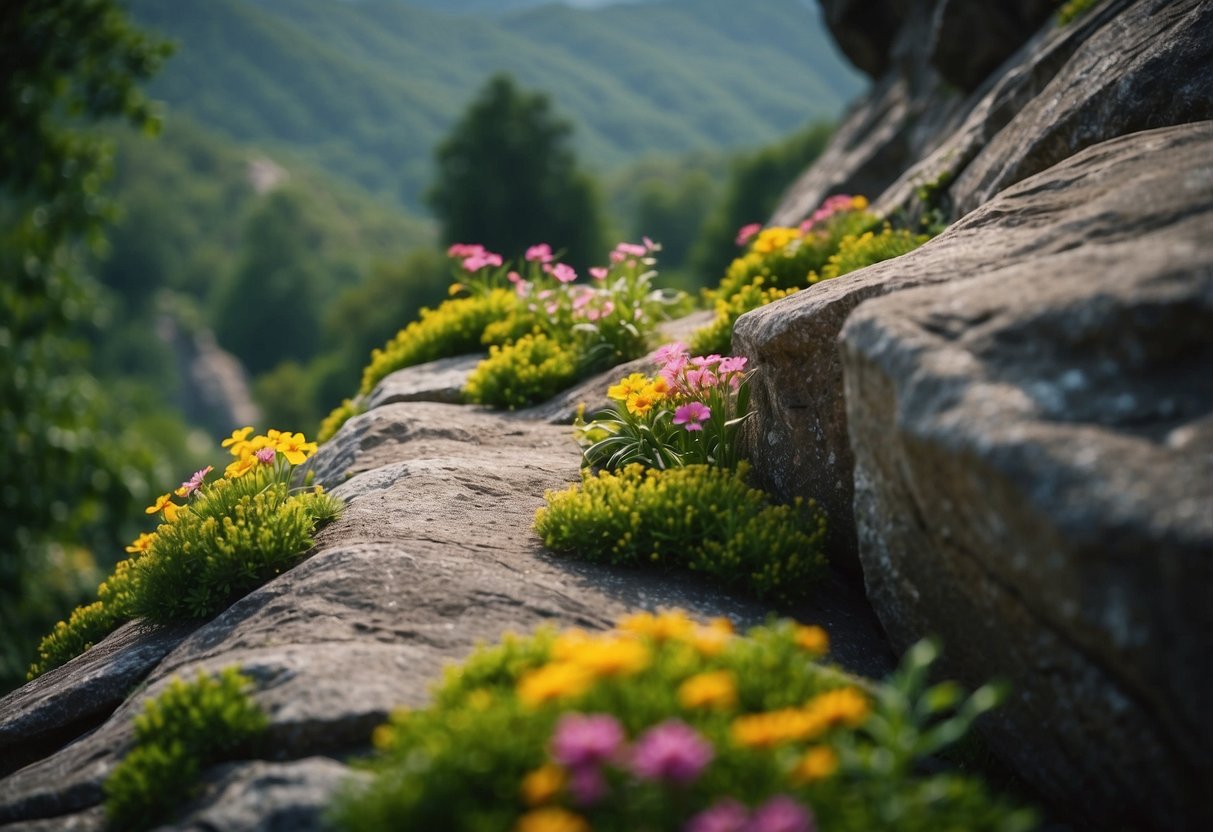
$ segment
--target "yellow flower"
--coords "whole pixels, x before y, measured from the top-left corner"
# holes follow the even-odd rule
[[[517,694],[520,701],[529,706],[536,706],[553,700],[580,695],[588,690],[594,681],[593,675],[586,667],[566,662],[560,662],[547,665],[528,672],[520,678],[517,687]]]
[[[794,633],[794,640],[797,646],[804,650],[818,656],[823,655],[829,651],[829,642],[828,635],[823,628],[816,626],[796,626]]]
[[[228,465],[225,470],[224,476],[230,479],[236,479],[243,476],[256,467],[258,463],[257,459],[253,455],[249,454]]]
[[[869,205],[869,201],[865,196],[857,195],[852,198],[851,203],[851,209],[858,211],[866,209]]]
[[[865,721],[870,711],[870,705],[866,696],[858,688],[851,687],[826,692],[817,696],[807,704],[806,710],[827,726],[843,724],[856,728]]]
[[[752,244],[752,252],[759,254],[768,254],[778,251],[782,251],[787,245],[801,236],[798,228],[774,227],[763,230]]]
[[[727,630],[714,626],[701,627],[696,628],[689,640],[692,647],[703,656],[710,658],[719,655],[733,638],[731,629]]]
[[[621,618],[617,627],[623,631],[649,637],[659,642],[670,640],[687,640],[698,626],[681,610],[669,610],[657,615],[647,612],[643,612]]]
[[[464,287],[461,283],[456,282],[449,285],[448,292],[449,296],[453,297],[457,295],[463,291]]]
[[[645,645],[632,639],[616,637],[607,637],[590,640],[585,647],[572,661],[576,665],[588,671],[597,677],[616,676],[627,676],[639,672],[648,666],[650,659],[649,652]]]
[[[735,743],[746,747],[769,748],[779,744],[813,738],[824,730],[825,725],[819,718],[803,709],[797,708],[787,708],[780,710],[741,716],[734,720],[731,726],[731,734]]]
[[[662,398],[668,395],[669,391],[669,385],[665,377],[658,375],[645,389],[658,398]]]
[[[629,394],[626,400],[626,407],[629,413],[640,416],[646,415],[652,408],[658,399],[658,397],[649,392],[647,388],[636,392]]]
[[[150,515],[161,511],[165,520],[170,523],[176,520],[180,507],[171,501],[171,494],[166,493],[158,498],[153,505],[146,508],[145,513]]]
[[[734,707],[737,703],[736,683],[732,672],[725,670],[701,673],[686,679],[679,688],[678,697],[680,705],[687,709],[726,709]]]
[[[649,382],[648,376],[638,373],[634,373],[622,379],[619,383],[609,388],[607,394],[610,399],[621,401],[626,401],[632,393],[642,390]]]
[[[275,439],[275,447],[277,451],[283,454],[291,465],[299,465],[306,461],[308,457],[317,451],[317,443],[308,443],[302,433],[282,433]]]
[[[155,533],[142,533],[133,543],[125,547],[125,551],[129,553],[145,553],[149,551],[156,538]]]
[[[566,779],[566,774],[562,768],[550,763],[528,773],[523,779],[520,790],[524,802],[529,806],[539,806],[552,800],[564,786]]]
[[[591,827],[585,819],[578,815],[558,807],[547,807],[533,810],[520,817],[514,828],[514,832],[590,832]]]
[[[838,758],[833,749],[827,746],[815,746],[806,752],[791,773],[791,780],[798,785],[806,785],[832,776],[838,770]]]
[[[239,457],[247,443],[248,436],[254,430],[250,425],[233,431],[230,437],[221,442],[221,447],[225,448],[229,448],[233,456]]]

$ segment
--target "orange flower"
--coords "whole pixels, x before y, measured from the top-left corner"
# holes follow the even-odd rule
[[[817,656],[823,655],[829,651],[829,640],[827,632],[823,628],[816,626],[796,626],[794,634],[794,640],[798,647]]]
[[[732,671],[723,670],[719,671],[700,673],[685,680],[678,689],[678,697],[680,705],[687,709],[727,709],[736,706],[738,698],[735,679]]]
[[[556,807],[547,807],[533,810],[520,817],[513,832],[590,832],[591,828],[587,821],[580,816],[562,808]]]
[[[143,554],[149,551],[156,538],[155,533],[143,533],[131,544],[125,547],[125,551],[129,553],[134,553]]]
[[[833,749],[827,746],[815,746],[806,752],[791,773],[791,780],[798,785],[806,785],[832,776],[838,770],[838,758]]]
[[[620,619],[617,627],[623,631],[649,637],[658,642],[670,640],[684,640],[690,637],[696,628],[696,624],[681,610],[669,610],[656,615],[648,612],[637,613]]]
[[[524,778],[521,784],[520,791],[524,802],[529,806],[538,806],[549,802],[560,792],[566,781],[566,773],[561,767],[548,763],[528,773]]]
[[[579,695],[587,691],[593,683],[595,677],[587,668],[571,663],[561,662],[547,665],[524,674],[519,680],[517,687],[518,698],[525,704],[533,707],[550,701]]]
[[[829,691],[819,695],[809,702],[806,709],[828,726],[844,724],[850,727],[857,727],[865,721],[870,711],[870,705],[866,696],[858,688],[850,687]]]

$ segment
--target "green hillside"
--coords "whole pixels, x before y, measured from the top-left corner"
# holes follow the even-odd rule
[[[499,69],[513,73],[525,87],[548,90],[560,111],[577,123],[578,154],[593,169],[608,171],[647,154],[748,147],[765,143],[813,119],[835,116],[861,83],[830,45],[814,12],[796,0],[752,0],[741,13],[733,0],[673,0],[582,9],[552,4],[494,16],[435,11],[392,0],[351,3],[322,0],[130,0],[135,21],[176,39],[179,49],[150,88],[153,95],[208,127],[272,151],[291,149],[322,168],[409,205],[417,205],[431,175],[431,151],[488,76]]]

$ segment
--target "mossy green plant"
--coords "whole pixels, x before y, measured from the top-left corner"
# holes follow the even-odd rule
[[[929,641],[909,649],[899,671],[883,684],[859,680],[821,662],[830,641],[823,629],[782,620],[737,636],[727,619],[700,624],[681,611],[629,615],[606,633],[544,629],[529,637],[507,636],[496,646],[479,648],[462,666],[450,668],[426,709],[398,711],[372,734],[377,754],[364,764],[372,778],[347,785],[331,816],[338,827],[353,832],[406,829],[620,832],[627,830],[897,830],[901,832],[1023,832],[1034,827],[1034,815],[996,796],[976,778],[941,769],[932,756],[966,734],[974,719],[998,704],[1000,692],[987,686],[969,695],[952,683],[927,686],[928,670],[938,651]]]
[[[699,465],[659,470],[633,463],[615,472],[583,473],[581,482],[561,491],[549,491],[535,518],[535,528],[547,547],[557,553],[596,562],[689,570],[709,576],[726,585],[746,590],[761,598],[787,599],[805,596],[824,571],[825,516],[814,503],[798,500],[793,505],[774,505],[765,494],[745,483],[748,469],[744,462],[735,470]]]
[[[879,233],[868,231],[860,235],[850,235],[841,239],[837,252],[830,256],[819,273],[810,274],[810,284],[848,274],[859,269],[900,256],[916,249],[931,238],[925,234],[913,234],[904,230],[895,230],[886,225]]]
[[[118,563],[113,573],[97,588],[97,601],[81,607],[43,639],[26,677],[32,679],[88,650],[122,623],[139,617],[154,623],[209,617],[267,580],[293,566],[312,547],[315,530],[338,517],[343,504],[319,487],[294,487],[296,469],[317,448],[300,434],[275,431],[249,439],[252,428],[243,428],[223,443],[236,458],[222,478],[207,482],[210,467],[198,472],[174,492],[185,504],[174,503],[172,494],[162,495],[147,511],[164,519],[155,532],[143,534],[126,549],[133,556]]]
[[[268,719],[248,694],[253,682],[232,666],[213,677],[201,672],[192,683],[174,677],[164,692],[147,702],[142,713],[134,718],[135,745],[104,782],[106,816],[112,829],[135,830],[151,829],[168,819],[174,810],[190,798],[202,771],[208,766],[246,754],[268,726]]]
[[[500,408],[515,409],[548,399],[572,384],[581,374],[581,355],[575,346],[563,343],[541,332],[534,332],[504,346],[492,346],[488,357],[477,366],[468,379],[464,392],[469,401]]]

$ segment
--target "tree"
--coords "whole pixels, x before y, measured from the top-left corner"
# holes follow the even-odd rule
[[[131,508],[133,479],[138,479],[142,463],[119,452],[112,440],[116,409],[103,388],[88,374],[80,337],[94,306],[84,266],[89,250],[100,248],[111,207],[100,190],[109,174],[111,147],[87,128],[99,120],[116,117],[147,128],[157,124],[150,103],[139,93],[138,84],[152,75],[169,50],[131,27],[116,0],[10,0],[0,5],[0,255],[0,495],[0,692],[22,677],[32,629],[43,629],[47,615],[56,616],[56,586],[70,596],[82,567],[91,561],[88,545],[111,539],[98,531],[104,521]]]
[[[507,74],[492,77],[436,151],[437,181],[426,196],[440,222],[445,243],[476,242],[512,258],[522,254],[529,245],[544,241],[565,252],[573,265],[588,266],[604,253],[602,222],[598,193],[592,180],[577,168],[575,156],[569,145],[572,127],[554,115],[548,96],[519,90]]]

